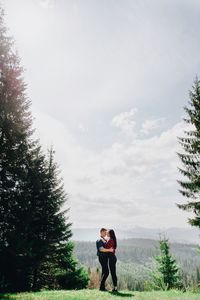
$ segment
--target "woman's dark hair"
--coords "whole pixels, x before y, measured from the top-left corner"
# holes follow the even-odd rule
[[[114,242],[114,247],[116,250],[117,246],[117,239],[115,233],[113,229],[109,229],[109,231],[108,231],[110,235],[110,237]]]

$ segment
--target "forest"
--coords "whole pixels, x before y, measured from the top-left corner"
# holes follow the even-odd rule
[[[145,283],[147,281],[151,278],[150,274],[155,268],[155,262],[154,257],[158,255],[160,251],[159,248],[159,244],[157,240],[147,239],[127,239],[123,240],[118,240],[118,245],[117,256],[118,260],[117,265],[117,269],[119,280],[119,285],[121,289],[137,290],[141,291],[146,288]],[[197,285],[200,279],[200,259],[199,248],[197,244],[190,244],[174,243],[174,242],[170,244],[171,252],[182,271],[183,280],[186,287],[190,285]],[[100,272],[100,265],[96,253],[96,247],[95,242],[81,242],[75,241],[75,254],[81,264],[87,267],[91,276],[91,286],[95,288],[98,283],[98,272]],[[109,278],[109,282],[111,285],[111,278]]]

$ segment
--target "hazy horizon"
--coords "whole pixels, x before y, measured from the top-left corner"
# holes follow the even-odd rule
[[[118,228],[114,228],[116,236],[118,240],[137,239],[155,240],[159,241],[162,236],[168,239],[169,243],[178,243],[195,244],[199,244],[200,233],[198,229],[193,227],[189,228],[182,227],[182,228],[178,227],[160,228],[148,228],[138,226],[128,229]],[[95,242],[100,235],[99,228],[76,228],[72,227],[72,232],[73,234],[71,239],[74,241],[82,241]]]
[[[70,208],[69,219],[74,228],[103,227],[101,226],[126,229],[141,225],[148,228],[165,227],[191,228],[186,221],[191,214],[178,209],[175,203],[187,202],[178,191],[179,187],[176,181],[180,176],[177,169],[179,163],[176,152],[180,150],[176,136],[181,136],[185,127],[183,120],[184,112],[183,108],[189,100],[188,92],[200,68],[200,42],[197,29],[200,22],[200,2],[196,0],[176,0],[172,2],[165,0],[123,1],[65,0],[1,0],[5,11],[5,21],[10,33],[14,38],[25,72],[24,77],[27,84],[27,94],[32,102],[31,109],[35,119],[33,125],[36,129],[35,136],[40,138],[44,150],[53,143],[56,154],[56,160],[59,164],[69,198],[67,204]]]

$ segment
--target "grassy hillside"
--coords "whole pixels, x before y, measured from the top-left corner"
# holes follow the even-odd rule
[[[66,291],[63,290],[59,291],[51,291],[32,293],[21,293],[17,294],[0,296],[0,299],[4,299],[29,300],[84,300],[123,300],[127,299],[140,300],[200,300],[200,294],[190,293],[189,292],[183,293],[179,291],[173,290],[165,292],[164,291],[144,292],[131,292],[123,291],[115,295],[114,295],[109,292],[100,292],[97,290],[88,290],[70,291]]]

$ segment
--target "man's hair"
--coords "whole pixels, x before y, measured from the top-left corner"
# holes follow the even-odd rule
[[[107,229],[103,228],[101,228],[100,232],[107,231]]]

